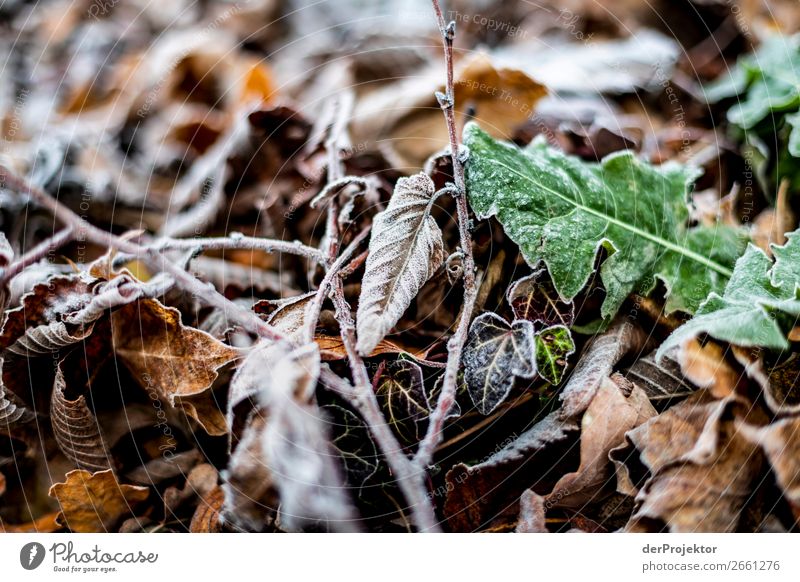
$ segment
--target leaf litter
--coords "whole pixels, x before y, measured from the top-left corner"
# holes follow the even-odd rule
[[[714,0],[687,7],[658,3],[658,11],[699,27],[659,25],[632,4],[599,13],[591,2],[574,2],[567,16],[555,3],[459,2],[463,14],[498,12],[494,29],[465,18],[450,26],[451,6],[420,0],[393,9],[347,1],[288,10],[283,2],[205,3],[176,24],[148,6],[135,18],[122,2],[99,15],[70,5],[67,17],[46,6],[14,2],[1,10],[5,66],[0,73],[0,308],[0,531],[190,531],[719,532],[796,531],[800,523],[800,322],[800,213],[800,94],[793,68],[799,61],[796,2],[774,2],[779,18],[749,2],[736,3],[740,17],[719,20],[732,3]]]

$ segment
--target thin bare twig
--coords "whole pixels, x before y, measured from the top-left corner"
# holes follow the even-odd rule
[[[323,299],[329,287],[342,340],[348,359],[354,384],[353,390],[342,395],[360,413],[393,473],[399,487],[411,509],[414,522],[420,531],[439,531],[434,510],[428,497],[424,482],[425,472],[419,470],[406,455],[387,423],[374,393],[364,361],[356,349],[355,325],[352,316],[351,308],[344,295],[343,279],[339,271],[355,249],[355,245],[370,229],[363,231],[334,262],[338,248],[334,239],[339,237],[338,225],[339,199],[335,195],[329,200],[326,237],[328,248],[329,268],[306,315],[307,332],[313,334]],[[342,178],[344,170],[339,154],[341,147],[340,141],[346,130],[346,118],[343,114],[350,102],[346,101],[340,108],[324,145],[328,151],[328,185],[334,183]],[[346,266],[351,269],[356,260]]]
[[[467,205],[463,161],[460,156],[459,143],[455,126],[453,68],[453,42],[455,35],[455,22],[446,23],[438,0],[432,0],[434,10],[439,28],[443,39],[447,79],[445,96],[438,92],[437,98],[443,110],[448,130],[456,193],[455,198],[457,209],[461,251],[463,255],[463,273],[464,299],[460,319],[456,330],[448,343],[448,356],[442,389],[435,408],[430,417],[427,431],[414,458],[415,463],[423,469],[430,465],[437,447],[442,439],[442,430],[448,413],[455,402],[457,374],[464,345],[466,341],[472,313],[477,295],[475,268],[469,224],[469,213]]]
[[[317,322],[318,322],[324,300],[330,291],[333,280],[336,279],[339,272],[342,267],[351,257],[359,245],[370,234],[371,226],[361,231],[342,252],[338,258],[328,267],[328,270],[320,284],[316,294],[307,307],[304,316],[304,322],[306,338],[308,342],[313,341]]]
[[[283,333],[262,321],[255,313],[237,305],[226,298],[210,285],[203,283],[180,267],[174,264],[156,250],[143,247],[138,244],[98,228],[87,222],[68,208],[25,180],[0,165],[0,185],[27,195],[48,211],[65,226],[72,229],[76,235],[108,248],[115,248],[138,258],[154,270],[169,273],[180,287],[208,306],[220,309],[234,322],[250,333],[271,339],[287,339]]]
[[[4,285],[9,280],[21,272],[30,265],[37,262],[53,250],[59,248],[74,239],[74,232],[72,228],[66,227],[51,237],[43,241],[30,250],[4,269],[0,269],[0,286]]]
[[[159,251],[174,250],[184,250],[199,249],[203,251],[216,250],[256,250],[271,253],[286,253],[306,257],[318,263],[325,263],[325,257],[321,251],[297,241],[286,241],[245,236],[233,234],[226,237],[216,238],[172,238],[160,239],[152,247]]]
[[[408,458],[386,422],[376,398],[363,360],[356,350],[355,327],[349,305],[344,296],[342,280],[337,277],[334,282],[332,295],[340,328],[342,340],[347,354],[355,385],[353,391],[347,399],[361,414],[393,473],[397,483],[411,509],[414,522],[420,531],[431,532],[439,532],[439,528],[434,511],[424,485],[425,472],[421,470]]]

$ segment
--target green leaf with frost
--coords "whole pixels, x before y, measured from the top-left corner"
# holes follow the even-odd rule
[[[659,348],[658,359],[670,349],[688,339],[704,333],[716,339],[744,347],[757,347],[780,350],[790,347],[786,335],[796,323],[800,313],[800,229],[787,235],[788,242],[783,246],[772,246],[774,262],[759,248],[749,244],[745,253],[737,262],[732,276],[723,294],[712,293],[700,307],[695,317],[675,331]]]
[[[551,384],[559,384],[568,366],[568,357],[575,352],[575,344],[569,329],[565,326],[558,324],[543,329],[535,335],[535,356],[538,374]]]
[[[533,266],[544,261],[562,300],[571,300],[585,285],[594,271],[598,251],[601,246],[609,252],[601,267],[601,277],[607,293],[600,314],[608,323],[630,293],[648,294],[655,286],[656,277],[663,280],[668,290],[666,309],[670,312],[680,310],[693,313],[710,292],[722,291],[745,244],[743,231],[725,226],[689,228],[688,187],[697,175],[695,170],[673,163],[657,167],[639,160],[630,152],[612,154],[599,163],[589,163],[565,154],[538,140],[524,151],[511,144],[495,140],[473,123],[464,130],[464,141],[471,154],[465,170],[470,206],[481,220],[495,215],[508,236],[518,244],[527,262]]]
[[[800,105],[800,35],[786,36],[776,34],[766,39],[757,51],[741,58],[730,73],[706,87],[706,97],[708,101],[713,102],[736,96],[742,96],[739,100],[728,112],[728,118],[730,122],[744,129],[751,129],[774,113],[796,111]]]

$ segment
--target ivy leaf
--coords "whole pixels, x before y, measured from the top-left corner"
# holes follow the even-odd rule
[[[566,301],[560,298],[546,269],[541,267],[529,275],[518,280],[511,285],[507,293],[507,299],[512,308],[516,319],[522,319],[548,326],[559,324],[570,328],[575,318],[575,309],[572,301]]]
[[[376,375],[375,382],[375,394],[389,424],[399,436],[408,442],[415,442],[419,440],[420,434],[420,424],[428,418],[430,412],[424,390],[422,370],[418,364],[410,360],[404,359],[399,359],[382,364]]]
[[[472,322],[462,357],[464,369],[464,380],[471,398],[478,411],[485,415],[491,413],[507,396],[513,385],[514,377],[533,378],[536,373],[536,363],[533,356],[535,342],[533,325],[529,321],[519,320],[509,324],[504,318],[490,312],[479,316]]]
[[[464,141],[470,152],[466,175],[469,201],[479,219],[496,216],[511,239],[518,244],[527,262],[534,266],[544,261],[561,298],[569,302],[583,288],[594,271],[597,252],[602,245],[610,255],[602,264],[600,274],[607,293],[600,313],[607,324],[633,290],[645,296],[655,287],[655,277],[662,279],[669,290],[666,307],[667,312],[678,310],[694,312],[708,293],[723,289],[744,242],[740,231],[726,226],[688,228],[687,187],[696,176],[696,171],[674,163],[656,167],[639,160],[630,152],[611,154],[599,164],[584,162],[537,141],[524,151],[513,145],[495,140],[473,123],[464,130]]]
[[[538,374],[551,384],[559,384],[567,367],[567,359],[575,350],[575,345],[569,329],[563,325],[553,325],[542,330],[536,334],[535,343],[536,365]]]
[[[676,330],[660,347],[657,356],[659,360],[670,348],[702,333],[742,347],[759,347],[779,350],[788,348],[787,331],[791,329],[800,314],[800,230],[787,234],[787,243],[783,246],[772,246],[775,263],[759,248],[749,244],[744,255],[737,261],[733,275],[722,296],[713,292],[701,306],[694,318]]]
[[[444,251],[441,231],[429,211],[434,191],[434,183],[426,174],[421,173],[407,178],[399,179],[387,208],[376,216],[374,220],[357,313],[357,350],[363,356],[369,355],[401,317],[423,285],[444,262]]]
[[[337,404],[327,404],[319,407],[331,420],[331,445],[338,453],[344,466],[346,476],[349,483],[360,490],[364,487],[365,483],[377,473],[380,467],[380,456],[367,427],[360,417],[350,410]]]

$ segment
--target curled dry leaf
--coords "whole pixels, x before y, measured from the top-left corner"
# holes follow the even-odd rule
[[[422,168],[426,160],[448,144],[447,129],[441,121],[441,113],[434,97],[435,90],[445,91],[441,84],[441,73],[438,68],[430,67],[385,88],[367,95],[356,103],[353,122],[353,138],[355,142],[368,144],[379,142],[378,147],[396,168]],[[487,54],[473,54],[459,65],[454,74],[454,93],[456,124],[461,127],[467,118],[480,120],[496,137],[507,138],[530,117],[537,102],[547,94],[547,88],[517,68],[497,66]]]
[[[19,424],[30,422],[34,417],[34,413],[26,407],[22,401],[14,394],[6,390],[3,384],[2,378],[0,378],[0,426],[11,428]],[[0,357],[0,369],[2,369],[4,359]]]
[[[241,440],[233,453],[223,488],[225,492],[225,514],[237,527],[258,531],[278,518],[282,528],[297,530],[314,525],[347,531],[355,529],[353,511],[342,487],[344,481],[335,460],[336,456],[328,438],[324,419],[316,404],[310,401],[320,373],[319,350],[315,343],[296,348],[284,342],[258,345],[247,357],[232,381],[232,399],[229,417],[235,416],[237,405],[249,398],[256,400],[258,408],[251,413]]]
[[[207,495],[203,497],[192,518],[189,529],[191,533],[219,533],[222,529],[221,511],[225,498],[224,493],[221,487],[217,486]]]
[[[516,533],[547,533],[545,518],[545,499],[529,489],[524,491],[520,498],[520,505],[519,518],[516,529]]]
[[[555,411],[518,436],[512,435],[501,443],[502,447],[486,459],[475,465],[457,464],[446,475],[446,495],[443,511],[451,530],[462,532],[475,530],[494,514],[498,503],[510,496],[515,502],[526,488],[534,487],[538,490],[548,484],[548,468],[551,462],[562,458],[569,449],[570,438],[579,428],[573,420],[562,420],[560,413]],[[550,488],[555,483],[551,479]]]
[[[736,393],[747,380],[743,370],[729,361],[726,357],[726,351],[717,343],[711,341],[703,343],[694,338],[689,338],[681,344],[676,354],[681,368],[687,379],[697,386],[706,389],[714,396],[721,399]]]
[[[423,285],[444,262],[444,251],[441,230],[430,214],[434,191],[434,183],[426,174],[421,173],[398,181],[388,207],[374,218],[357,314],[357,350],[362,355],[369,355],[401,317]]]
[[[575,472],[564,475],[546,498],[548,506],[568,507],[578,509],[604,495],[604,488],[613,473],[608,457],[609,451],[623,442],[625,433],[657,414],[642,390],[629,382],[618,373],[609,378],[605,378],[581,420],[580,465]]]
[[[646,340],[645,334],[635,323],[625,319],[620,319],[603,334],[595,338],[589,346],[585,349],[581,358],[578,362],[560,396],[562,403],[562,414],[569,417],[578,417],[587,409],[602,381],[610,375],[614,367],[627,355],[638,352],[644,347]]]
[[[132,513],[138,503],[145,501],[149,495],[148,487],[119,484],[111,469],[93,473],[83,470],[76,470],[67,473],[65,482],[56,484],[51,487],[49,494],[57,500],[62,510],[57,521],[75,533],[100,533],[112,531],[123,517]]]
[[[462,362],[464,369],[464,381],[473,402],[480,413],[486,415],[490,413],[506,398],[512,387],[515,377],[526,378],[534,378],[536,371],[536,363],[534,359],[535,341],[533,325],[529,321],[519,320],[509,325],[504,318],[490,312],[478,316],[471,324],[467,341],[462,356]]]
[[[112,326],[113,342],[115,352],[143,388],[149,392],[153,391],[174,406],[181,407],[211,435],[220,435],[226,432],[225,418],[215,405],[208,400],[212,398],[210,389],[218,374],[217,369],[238,357],[237,350],[220,342],[205,332],[184,326],[181,322],[180,312],[153,299],[145,299],[124,307],[112,314]]]
[[[251,418],[237,446],[232,453],[226,472],[223,476],[225,480],[222,486],[225,498],[222,513],[226,521],[236,528],[245,531],[259,531],[273,524],[277,512],[279,501],[271,473],[265,462],[262,437],[266,424],[266,419],[260,414],[256,412]]]
[[[62,368],[64,361],[58,365],[51,397],[50,415],[55,440],[62,452],[80,468],[95,472],[112,468],[112,458],[108,450],[98,420],[88,405],[84,393],[72,398],[67,395],[67,386]]]
[[[769,425],[761,427],[741,423],[737,426],[747,438],[762,448],[765,453],[778,484],[787,500],[791,504],[796,518],[800,518],[800,419],[795,417],[781,420]]]
[[[759,419],[758,413],[747,404],[733,398],[718,400],[713,398],[708,391],[703,390],[628,433],[627,437],[639,453],[640,460],[650,476],[637,494],[635,511],[627,527],[629,531],[660,530],[663,526],[674,532],[722,532],[735,530],[746,502],[754,488],[756,479],[760,473],[763,459],[757,446],[751,443],[735,428],[733,418],[748,416],[753,422]],[[619,449],[612,452],[612,458],[620,459]]]

